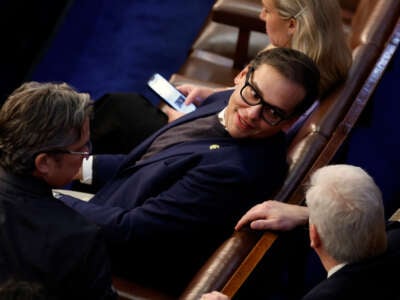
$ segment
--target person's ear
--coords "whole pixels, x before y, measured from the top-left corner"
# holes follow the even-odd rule
[[[317,227],[313,224],[309,224],[309,232],[310,244],[311,248],[316,249],[320,248],[321,244],[321,241],[320,236],[318,232]]]
[[[248,65],[246,66],[235,76],[234,80],[234,84],[236,85],[240,84],[242,79],[245,78],[249,70],[249,66]]]
[[[49,172],[51,167],[51,163],[49,155],[45,153],[41,153],[37,155],[34,161],[35,167],[35,171],[37,174],[38,175],[42,177],[47,175]]]
[[[297,22],[296,18],[293,17],[289,19],[288,28],[288,34],[291,36],[293,36],[297,28]]]

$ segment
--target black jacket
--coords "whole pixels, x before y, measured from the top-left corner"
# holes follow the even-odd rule
[[[116,294],[111,287],[111,280],[109,264],[102,238],[99,234],[96,226],[89,223],[77,213],[53,197],[51,189],[48,185],[41,181],[32,177],[17,176],[7,173],[0,167],[0,278],[1,282],[5,281],[10,278],[21,280],[37,282],[43,285],[52,299],[115,299]]]
[[[396,274],[400,268],[400,222],[389,224],[387,232],[388,234],[388,249],[383,255],[365,260],[361,262],[349,264],[340,269],[327,279],[323,281],[315,287],[306,295],[302,298],[303,300],[358,299],[400,299],[400,293],[398,289],[399,280]]]

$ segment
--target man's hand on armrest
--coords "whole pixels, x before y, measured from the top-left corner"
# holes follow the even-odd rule
[[[286,231],[291,230],[298,226],[307,224],[309,215],[307,207],[296,205],[286,203],[274,200],[269,200],[254,206],[247,211],[236,224],[235,229],[238,230],[246,225],[250,225],[250,228],[257,230],[273,230]]]

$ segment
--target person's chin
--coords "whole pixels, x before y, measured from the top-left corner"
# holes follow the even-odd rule
[[[245,131],[240,128],[235,128],[235,130],[232,130],[229,132],[232,137],[235,138],[245,138],[249,137],[249,133]]]

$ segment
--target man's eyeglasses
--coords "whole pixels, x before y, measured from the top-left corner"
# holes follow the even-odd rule
[[[91,141],[88,141],[82,148],[86,147],[87,151],[74,151],[66,149],[52,149],[44,151],[42,151],[46,153],[61,154],[79,155],[83,157],[83,158],[87,158],[91,155],[92,147]]]
[[[276,126],[282,121],[291,117],[288,115],[281,109],[270,104],[263,99],[252,85],[249,80],[254,71],[254,67],[250,67],[246,77],[245,83],[240,92],[241,97],[244,102],[251,106],[262,105],[260,116],[265,122],[271,126]]]

